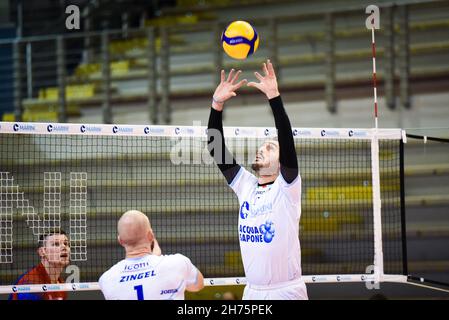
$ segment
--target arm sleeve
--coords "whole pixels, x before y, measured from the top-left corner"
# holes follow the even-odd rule
[[[297,178],[299,171],[297,157],[290,121],[284,108],[282,100],[280,96],[268,100],[270,104],[273,113],[278,134],[278,138],[280,150],[280,166],[281,175],[288,184],[292,183]]]
[[[240,165],[237,164],[235,159],[226,147],[224,139],[222,117],[222,112],[216,110],[212,108],[211,109],[208,125],[208,148],[209,152],[214,159],[217,165],[229,184],[231,183],[237,174],[240,169]]]
[[[198,270],[193,264],[189,258],[183,255],[179,254],[177,254],[178,258],[182,260],[184,264],[184,276],[186,281],[186,285],[192,285],[197,283],[198,281]]]

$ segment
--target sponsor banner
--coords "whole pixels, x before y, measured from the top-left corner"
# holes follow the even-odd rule
[[[0,294],[23,293],[37,293],[59,291],[91,291],[100,290],[99,284],[95,282],[88,282],[84,283],[73,283],[51,284],[22,285],[6,286],[0,286]]]
[[[14,122],[0,122],[0,133],[32,134],[73,135],[94,135],[111,136],[115,135],[128,136],[160,136],[169,137],[192,136],[205,137],[207,134],[207,127],[203,126],[164,126],[142,125],[97,124],[71,123],[36,123]],[[375,135],[380,139],[398,140],[403,138],[403,131],[400,129],[371,129],[349,128],[292,128],[292,133],[295,139],[305,139],[309,138],[318,139],[372,139]],[[277,129],[273,127],[224,127],[224,137],[260,138],[269,138],[277,136]]]
[[[345,275],[319,275],[307,276],[303,276],[304,281],[307,283],[328,283],[349,282],[367,282],[376,280],[374,274],[347,274]]]
[[[247,283],[246,278],[205,278],[204,281],[204,285],[207,286],[215,286],[220,285],[218,286],[229,285],[243,285]]]

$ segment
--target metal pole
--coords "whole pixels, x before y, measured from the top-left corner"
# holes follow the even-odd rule
[[[277,79],[279,82],[281,78],[279,62],[278,49],[278,40],[277,23],[277,19],[273,17],[269,21],[269,30],[270,39],[268,43],[269,43],[269,55],[271,62],[272,62],[275,69]]]
[[[148,60],[148,102],[147,100],[150,120],[153,124],[159,124],[159,117],[157,101],[157,72],[156,57],[155,34],[154,36],[155,31],[153,27],[147,28],[148,52],[147,58]]]
[[[90,63],[92,60],[93,55],[93,51],[91,47],[92,45],[92,39],[88,32],[91,31],[92,21],[92,17],[90,13],[91,8],[90,10],[89,4],[88,6],[86,6],[83,12],[84,20],[83,18],[84,24],[84,30],[87,34],[84,38],[84,43],[83,62],[86,63]]]
[[[67,122],[67,117],[66,94],[66,85],[65,80],[66,76],[65,59],[65,53],[64,40],[62,36],[57,36],[56,40],[56,44],[57,50],[56,49],[57,61],[57,68],[58,90],[58,100],[59,104],[58,117],[58,121],[61,123]]]
[[[125,39],[126,38],[128,37],[129,25],[129,16],[127,12],[123,12],[121,17],[122,19],[122,35]]]
[[[22,37],[23,33],[23,5],[21,0],[19,0],[18,4],[17,5],[17,37],[20,38]]]
[[[111,82],[110,75],[110,66],[109,43],[109,36],[107,31],[103,30],[101,38],[102,50],[102,74],[103,82],[102,80],[103,90],[103,102],[102,107],[103,119],[103,123],[109,124],[113,123],[112,122],[111,102],[110,104],[111,97],[110,82]]]
[[[161,27],[160,31],[161,41],[160,59],[161,63],[161,105],[164,115],[164,120],[166,124],[171,124],[171,110],[169,98],[170,90],[170,81],[169,68],[170,70],[169,61],[169,35],[167,27]]]
[[[22,88],[21,84],[22,72],[21,74],[22,63],[21,44],[19,41],[15,41],[13,45],[13,57],[14,79],[14,109],[15,121],[22,121],[23,108],[22,103]]]
[[[223,68],[223,50],[221,42],[221,38],[223,30],[223,25],[218,21],[217,20],[214,24],[213,29],[214,38],[213,42],[214,54],[214,60],[215,72],[214,77],[215,85],[219,84],[221,80],[221,74],[220,76],[221,71]]]
[[[409,81],[410,75],[410,51],[409,32],[408,5],[403,5],[400,9],[400,28],[399,39],[400,65],[400,98],[401,106],[407,109],[411,108],[410,95],[410,85]]]
[[[33,84],[32,65],[32,45],[29,41],[26,46],[26,56],[27,76],[27,94],[28,98],[32,99],[33,89]]]
[[[332,114],[337,112],[336,100],[335,87],[335,80],[336,76],[335,71],[335,43],[334,22],[334,18],[332,13],[325,13],[325,27],[326,49],[325,55],[326,69],[325,91],[325,95],[327,108]]]
[[[394,13],[395,7],[393,6],[385,9],[385,43],[384,50],[385,54],[384,69],[385,76],[384,80],[386,101],[388,108],[395,109],[396,105],[395,90],[395,58],[394,25]]]

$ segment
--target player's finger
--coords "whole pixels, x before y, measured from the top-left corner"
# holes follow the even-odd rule
[[[254,87],[260,90],[261,89],[260,87],[260,83],[253,82],[249,82],[248,81],[247,86],[252,87]]]
[[[227,83],[228,81],[229,83],[232,78],[234,74],[234,69],[230,69],[232,70],[230,71],[227,79]]]
[[[231,83],[234,84],[234,82],[238,79],[239,75],[243,72],[241,70],[238,70],[232,80]]]
[[[254,73],[256,77],[259,81],[262,81],[263,79],[262,75],[261,75],[257,72]]]
[[[275,75],[274,67],[273,66],[270,60],[267,60],[268,71],[270,75]]]
[[[221,70],[221,82],[224,82],[225,80],[225,71],[223,70]]]
[[[242,80],[236,84],[234,85],[233,89],[236,90],[238,89],[247,83],[247,81],[248,80],[244,79]]]
[[[265,76],[269,75],[266,63],[263,63],[263,69]]]

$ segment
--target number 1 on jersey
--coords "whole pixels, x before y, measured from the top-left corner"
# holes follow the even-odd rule
[[[139,286],[134,286],[134,290],[138,291],[137,292],[137,299],[140,300],[144,300],[143,290],[143,286],[141,285],[137,285]]]

